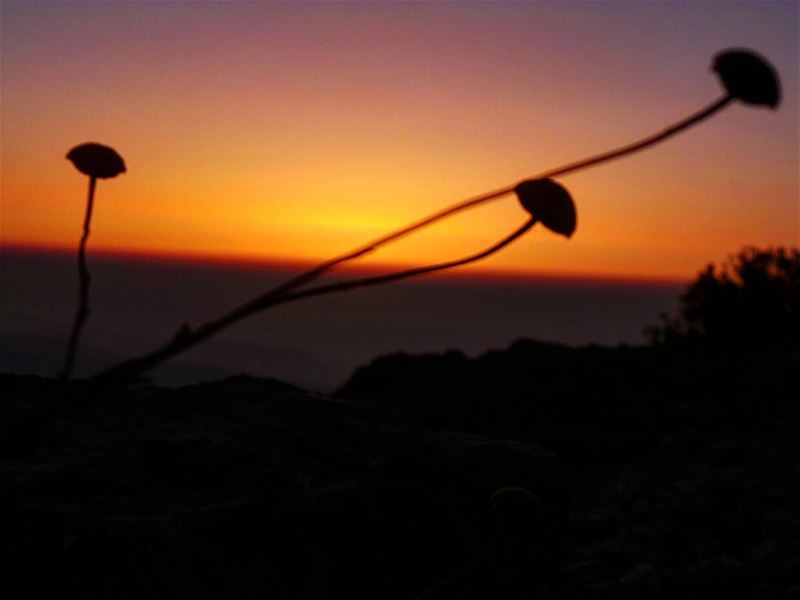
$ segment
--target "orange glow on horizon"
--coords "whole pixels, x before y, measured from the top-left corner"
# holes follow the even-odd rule
[[[560,5],[547,3],[438,5],[106,4],[2,4],[2,245],[8,247],[74,250],[81,232],[87,181],[63,157],[72,146],[91,140],[112,146],[125,158],[128,173],[98,183],[89,253],[288,265],[312,264],[336,256],[463,199],[648,135],[702,107],[721,92],[708,67],[711,56],[723,46],[756,46],[784,75],[784,103],[777,112],[734,105],[698,128],[641,154],[560,179],[576,199],[579,229],[569,242],[538,227],[503,252],[464,270],[464,276],[554,277],[685,282],[709,261],[719,261],[746,245],[767,246],[800,244],[798,161],[797,5],[667,6]],[[512,195],[384,248],[348,269],[369,270],[444,262],[480,251],[515,228],[526,218]],[[681,9],[697,25],[689,30],[673,17]]]
[[[578,285],[682,286],[688,283],[688,279],[682,278],[612,275],[589,273],[564,273],[557,271],[542,271],[484,268],[478,268],[474,265],[424,275],[407,281],[471,281],[509,285],[531,283],[567,283]],[[192,265],[211,267],[228,267],[258,270],[262,269],[285,273],[287,277],[317,266],[317,262],[288,259],[284,260],[256,257],[245,255],[217,255],[174,253],[161,253],[123,249],[95,249],[90,255],[89,260],[115,260],[154,263]],[[411,263],[388,263],[376,262],[364,265],[356,261],[339,265],[325,277],[365,277],[413,268],[418,265]],[[67,260],[73,260],[77,250],[66,247],[19,245],[0,246],[0,257],[4,252],[10,255],[57,256]]]

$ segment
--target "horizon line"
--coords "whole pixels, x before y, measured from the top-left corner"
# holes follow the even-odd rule
[[[294,274],[315,267],[323,261],[237,254],[221,254],[185,251],[167,251],[112,248],[102,247],[91,250],[91,256],[99,259],[151,263],[174,264],[179,263],[188,266],[218,266],[230,268],[263,269]],[[663,276],[659,277],[630,275],[609,273],[601,274],[574,272],[566,274],[548,271],[526,271],[511,269],[495,269],[488,267],[479,272],[457,269],[425,276],[428,281],[450,280],[517,283],[535,282],[544,283],[568,283],[594,285],[623,285],[668,286],[686,285],[691,279],[687,278]],[[0,242],[0,255],[7,253],[32,256],[37,255],[67,257],[74,257],[77,249],[66,246]],[[369,265],[341,264],[335,272],[356,276],[367,276],[388,271],[412,268],[420,265],[413,263],[375,262]]]

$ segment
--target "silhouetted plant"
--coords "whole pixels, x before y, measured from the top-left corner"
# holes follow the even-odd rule
[[[776,72],[766,60],[749,50],[729,50],[716,55],[713,68],[717,72],[729,94],[743,102],[755,105],[764,105],[774,109],[780,104],[781,92],[779,81]]]
[[[747,104],[777,107],[780,101],[780,85],[774,69],[761,57],[752,51],[735,49],[723,51],[715,56],[713,68],[719,75],[726,92],[708,106],[658,133],[617,149],[547,171],[533,178],[477,196],[451,206],[422,220],[377,239],[348,253],[324,262],[217,319],[204,324],[194,331],[183,325],[170,341],[159,349],[102,372],[91,378],[96,381],[132,379],[167,359],[189,348],[234,323],[259,311],[295,300],[371,285],[375,285],[454,267],[483,259],[513,242],[539,221],[557,233],[570,237],[576,224],[574,204],[565,189],[554,182],[552,178],[581,170],[637,152],[667,139],[710,117],[736,100]],[[515,192],[523,206],[532,216],[527,222],[492,247],[466,258],[441,264],[295,291],[339,264],[364,256],[382,246],[447,217],[506,195]]]
[[[90,281],[90,274],[86,263],[85,250],[90,231],[90,225],[97,179],[111,178],[125,172],[125,165],[123,160],[117,152],[111,148],[97,143],[87,143],[75,147],[68,152],[66,158],[71,161],[77,170],[89,177],[89,184],[87,202],[83,226],[83,232],[80,240],[78,253],[79,297],[78,306],[74,320],[63,365],[59,377],[66,380],[70,378],[81,330],[84,323],[89,314],[89,307],[88,296]]]
[[[525,180],[516,186],[515,191],[523,208],[530,213],[532,217],[554,232],[563,235],[568,238],[572,236],[576,227],[577,219],[575,207],[571,197],[564,187],[549,179]]]
[[[536,175],[533,179],[548,179],[575,172],[634,153],[661,142],[707,119],[736,100],[755,106],[767,106],[775,110],[780,103],[781,94],[779,79],[775,70],[765,59],[753,51],[745,49],[729,49],[715,55],[712,68],[719,76],[726,93],[701,110],[655,134],[623,147],[549,170]],[[361,257],[389,243],[436,222],[484,203],[498,199],[516,190],[519,182],[457,203],[408,226],[395,231],[341,256],[331,259],[285,283],[278,290],[287,291],[303,285],[341,263]]]
[[[673,319],[663,315],[663,324],[647,331],[655,344],[680,344],[694,341],[714,345],[760,349],[766,346],[781,346],[787,343],[797,345],[800,341],[800,249],[783,247],[760,249],[750,247],[742,250],[720,267],[710,264],[693,281],[681,297],[679,315]]]
[[[356,279],[294,291],[289,285],[280,286],[230,312],[218,319],[208,322],[193,330],[182,326],[172,340],[158,350],[124,363],[94,376],[93,380],[129,380],[169,358],[183,351],[227,327],[247,317],[271,307],[306,298],[377,285],[456,267],[484,259],[512,243],[540,221],[548,228],[567,237],[573,233],[576,221],[574,204],[567,190],[553,181],[527,181],[519,193],[519,200],[523,207],[531,216],[525,223],[490,247],[476,254],[457,260],[375,276]]]

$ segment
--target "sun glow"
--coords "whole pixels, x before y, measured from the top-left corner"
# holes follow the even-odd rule
[[[798,5],[738,5],[736,10],[700,5],[686,7],[702,25],[693,34],[665,19],[649,40],[619,39],[620,22],[643,23],[668,7],[640,5],[610,6],[601,14],[587,7],[540,4],[389,6],[365,5],[286,6],[271,4],[180,5],[35,5],[3,3],[2,244],[73,248],[79,235],[86,183],[63,158],[68,149],[87,140],[110,144],[124,156],[129,171],[98,188],[90,249],[313,262],[338,255],[467,197],[518,181],[552,167],[640,138],[703,106],[721,92],[708,68],[711,55],[734,42],[760,48],[784,73],[797,73],[797,22]],[[786,77],[785,103],[777,113],[734,106],[703,126],[642,155],[564,178],[578,207],[578,229],[570,242],[535,228],[518,243],[470,271],[686,278],[707,261],[721,258],[742,246],[798,243],[798,114],[796,78]],[[363,264],[422,264],[464,256],[487,246],[520,225],[525,216],[511,195],[467,215],[460,215],[364,259]],[[595,32],[576,39],[569,31]],[[213,43],[198,45],[198,32]]]

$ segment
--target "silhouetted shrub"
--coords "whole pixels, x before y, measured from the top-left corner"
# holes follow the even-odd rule
[[[783,247],[760,249],[750,247],[742,250],[720,267],[709,264],[689,286],[680,299],[681,305],[677,318],[662,317],[665,323],[648,331],[652,341],[658,344],[686,343],[691,341],[737,348],[762,348],[766,345],[795,346],[800,338],[800,249]]]

